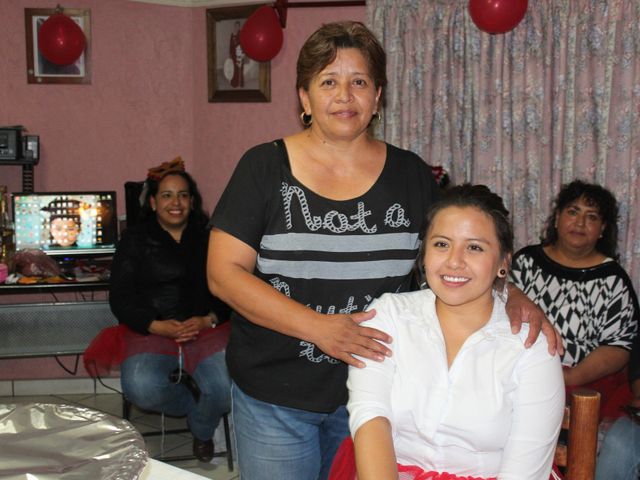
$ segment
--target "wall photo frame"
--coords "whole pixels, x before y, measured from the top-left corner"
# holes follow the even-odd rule
[[[27,81],[31,84],[91,84],[91,64],[90,60],[91,44],[90,9],[65,9],[59,10],[51,8],[25,8],[26,53],[27,57]],[[38,50],[38,31],[43,22],[54,13],[62,13],[70,17],[79,25],[83,32],[86,40],[85,49],[81,55],[73,64],[60,66],[46,60]]]
[[[236,7],[216,8],[206,9],[207,33],[208,85],[208,102],[270,102],[271,92],[270,75],[270,62],[258,62],[250,58],[244,53],[240,44],[239,33],[244,23],[251,14],[262,5]]]

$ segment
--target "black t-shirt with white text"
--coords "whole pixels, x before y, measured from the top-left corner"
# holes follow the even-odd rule
[[[419,230],[428,208],[436,198],[437,189],[429,167],[416,154],[387,145],[387,157],[381,174],[369,191],[354,199],[337,201],[319,196],[297,181],[292,175],[284,142],[280,140],[253,147],[242,157],[211,218],[210,225],[235,237],[250,246],[258,253],[254,274],[283,294],[323,314],[352,313],[364,310],[373,299],[387,292],[405,291],[409,288],[412,270],[419,247]],[[327,355],[311,343],[261,327],[234,313],[232,319],[232,332],[227,351],[227,364],[233,380],[244,392],[261,401],[316,412],[331,412],[347,401],[346,379],[347,365]]]

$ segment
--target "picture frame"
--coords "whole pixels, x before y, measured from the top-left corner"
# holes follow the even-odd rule
[[[31,84],[91,84],[91,63],[90,59],[91,43],[90,9],[82,9],[25,8],[26,53],[27,57],[27,81]],[[72,18],[82,29],[86,40],[84,52],[72,65],[59,66],[47,61],[40,53],[38,47],[38,28],[46,19],[55,13],[61,13]]]
[[[252,5],[235,7],[211,8],[206,10],[207,32],[208,97],[208,102],[270,102],[271,97],[270,70],[270,62],[258,62],[249,58],[242,50],[239,39],[239,32],[247,18],[262,5]]]

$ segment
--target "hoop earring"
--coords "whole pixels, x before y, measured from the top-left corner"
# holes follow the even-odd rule
[[[307,114],[304,110],[300,115],[300,120],[303,126],[306,127],[310,127],[313,122],[312,116],[311,114]]]
[[[507,273],[505,269],[503,268],[499,270],[499,275],[503,277],[506,276],[506,272]]]
[[[373,113],[372,118],[372,122],[374,121],[379,124],[380,123],[382,122],[382,116],[380,112],[378,111],[377,111]]]

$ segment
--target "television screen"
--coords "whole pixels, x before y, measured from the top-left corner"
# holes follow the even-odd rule
[[[115,192],[65,192],[13,193],[13,216],[15,225],[16,249],[40,249],[50,255],[110,254],[114,252],[117,239],[117,225],[116,196]]]

